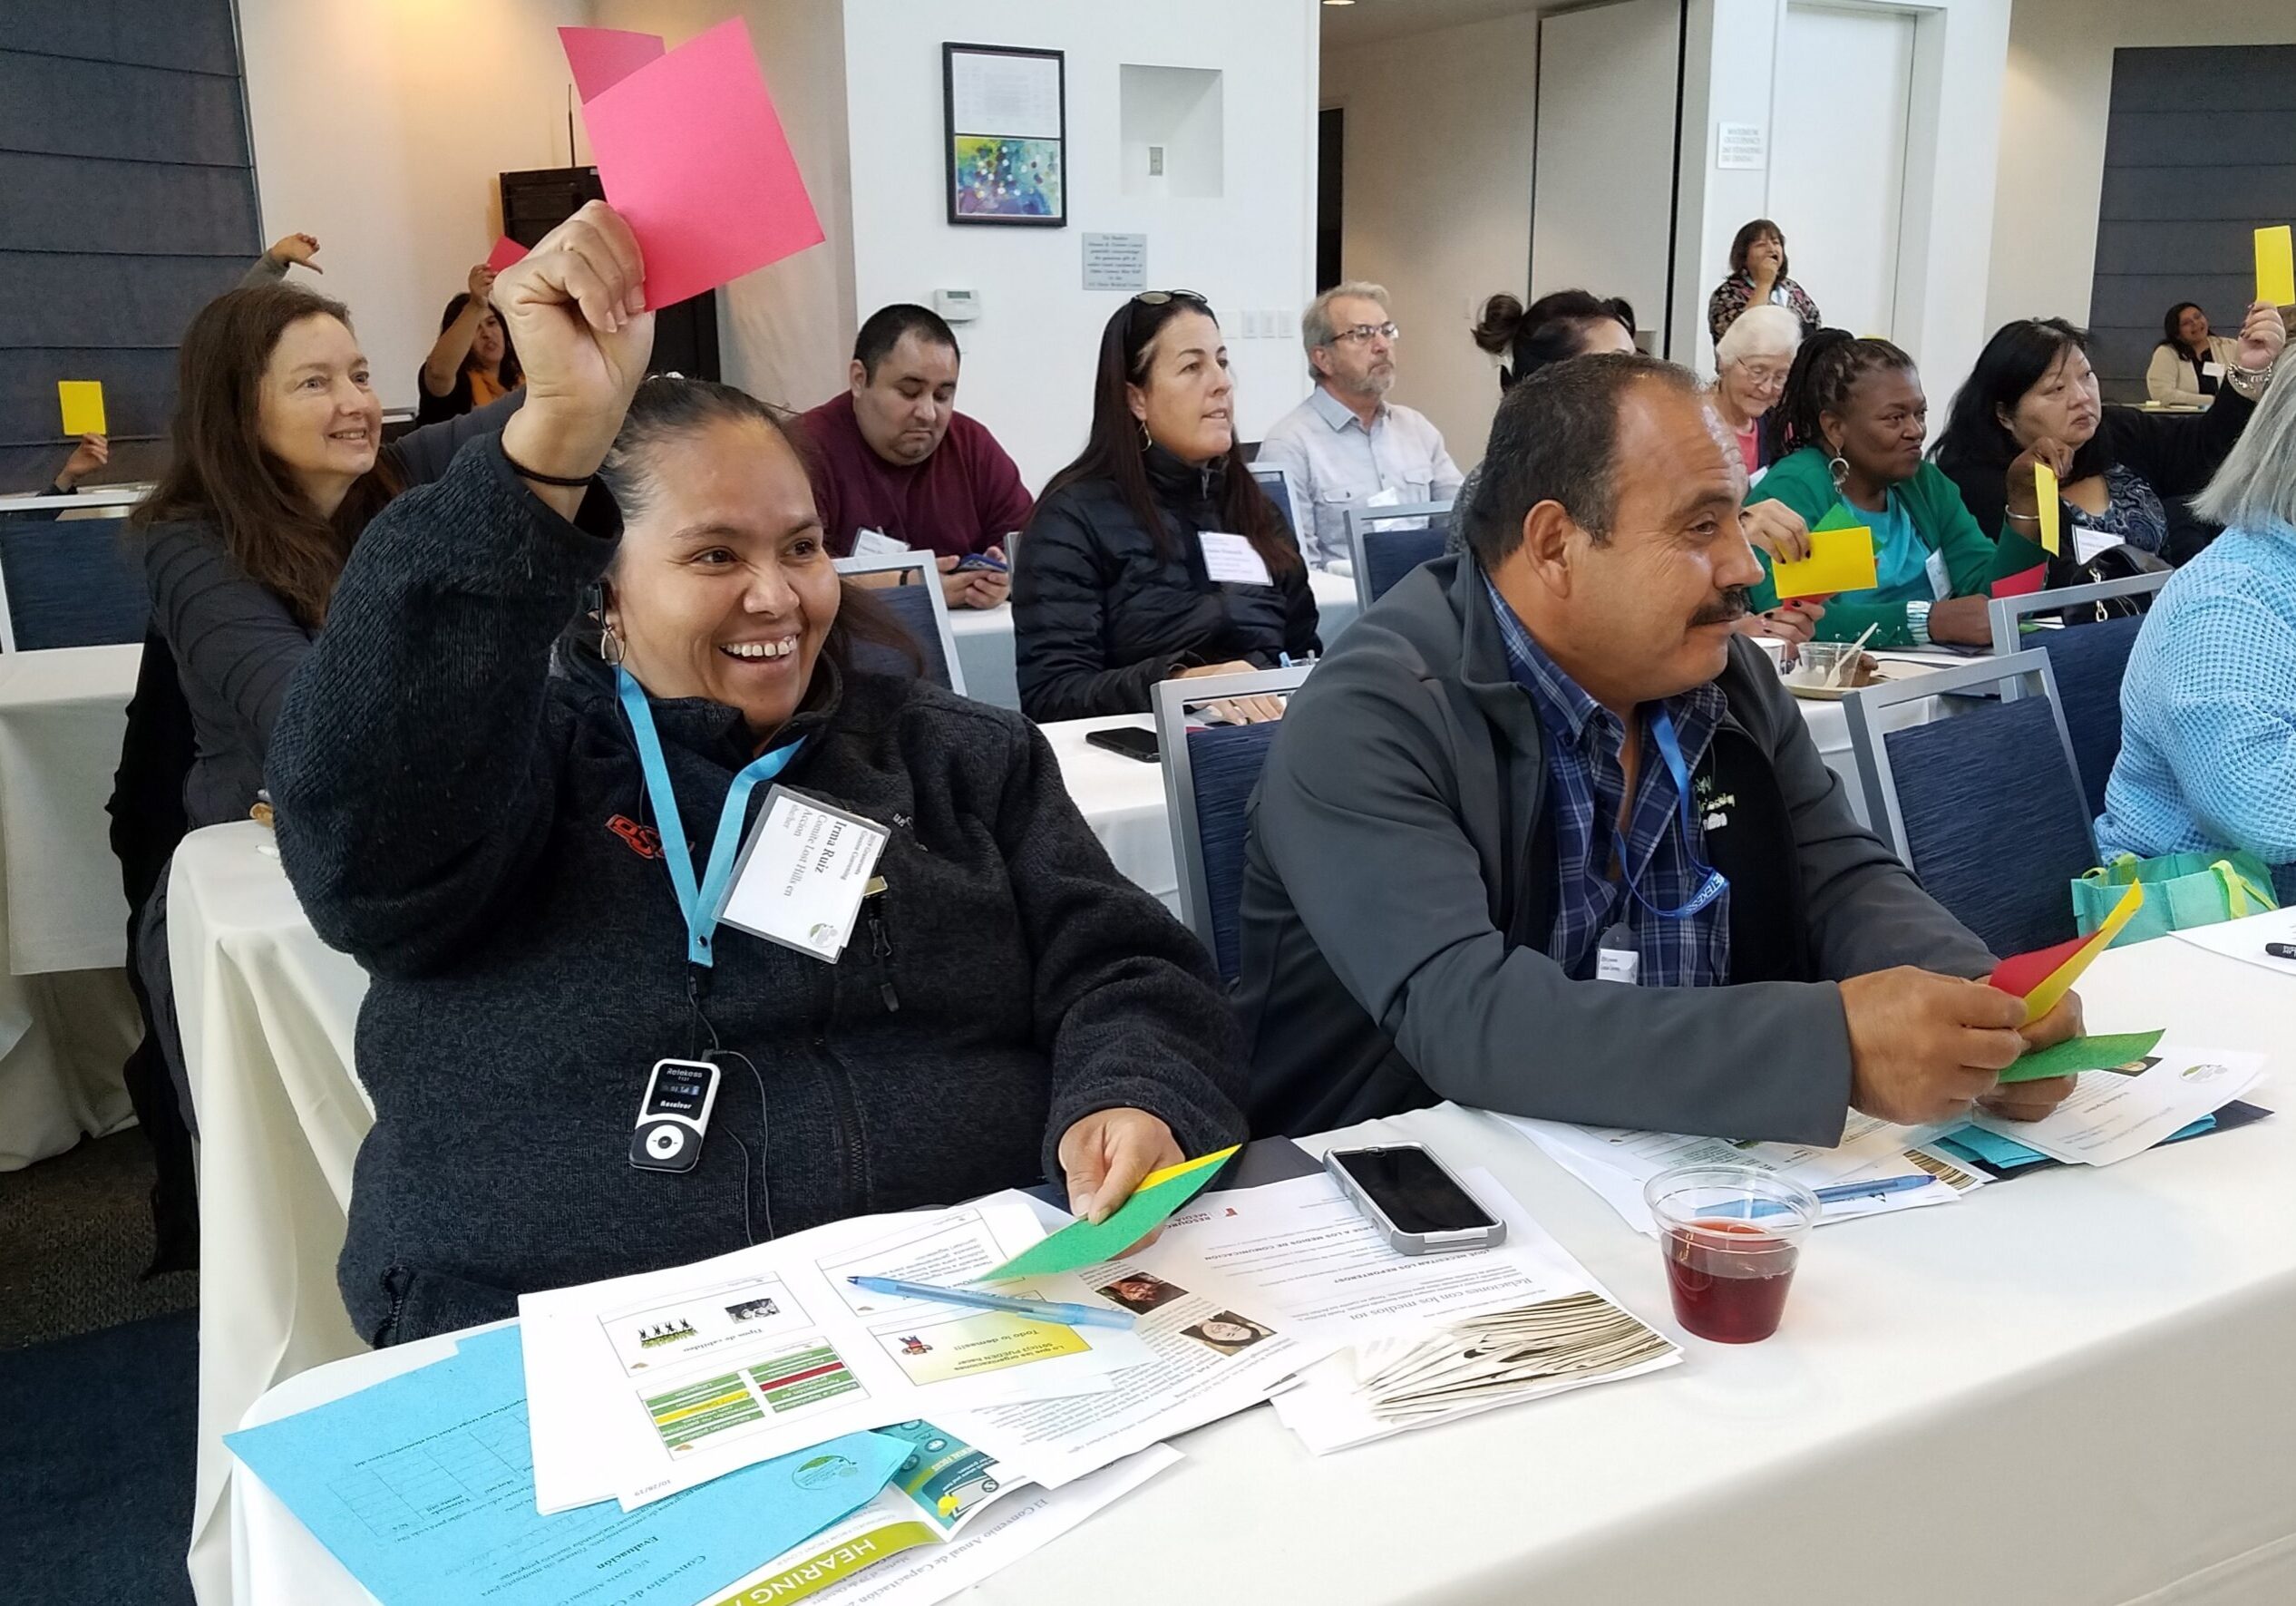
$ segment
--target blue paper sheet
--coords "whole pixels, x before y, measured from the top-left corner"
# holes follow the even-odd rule
[[[2043,1162],[2049,1158],[2047,1154],[1983,1128],[1965,1124],[1938,1139],[1940,1144],[1966,1157],[1981,1161],[2004,1170]]]
[[[519,1329],[514,1326],[465,1339],[454,1357],[294,1416],[225,1436],[227,1445],[384,1606],[547,1606],[579,1599],[586,1606],[703,1600],[873,1499],[915,1446],[873,1433],[858,1433],[739,1471],[626,1514],[612,1501],[546,1517],[536,1514]]]

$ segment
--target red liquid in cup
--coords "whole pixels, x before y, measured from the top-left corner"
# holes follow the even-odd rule
[[[1719,1343],[1749,1343],[1769,1338],[1778,1328],[1798,1254],[1798,1246],[1776,1239],[1754,1223],[1725,1219],[1699,1219],[1686,1228],[1672,1228],[1667,1235],[1666,1260],[1673,1306],[1678,1319],[1691,1334]],[[1744,1247],[1716,1247],[1711,1238],[1724,1235],[1748,1240]]]

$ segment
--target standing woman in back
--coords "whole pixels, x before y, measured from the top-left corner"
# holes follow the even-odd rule
[[[1209,304],[1191,291],[1152,292],[1134,297],[1111,317],[1101,342],[1090,436],[1084,453],[1049,482],[1016,555],[1013,597],[1018,686],[1025,713],[1040,722],[1148,711],[1152,686],[1164,679],[1250,672],[1319,652],[1317,610],[1305,563],[1282,516],[1251,476],[1236,447],[1228,353]],[[1250,698],[1235,706],[1245,716],[1274,717],[1279,710],[1270,699]]]
[[[1734,238],[1728,258],[1730,273],[1710,295],[1707,314],[1711,337],[1718,344],[1729,326],[1749,306],[1770,305],[1785,307],[1801,323],[1804,338],[1817,332],[1823,322],[1819,308],[1805,289],[1788,276],[1785,240],[1777,224],[1766,219],[1757,219],[1744,225]]]

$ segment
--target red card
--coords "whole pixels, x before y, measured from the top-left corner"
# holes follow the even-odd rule
[[[744,21],[737,17],[706,31],[599,94],[583,109],[606,197],[631,227],[644,255],[646,304],[654,309],[672,305],[824,240],[824,236],[764,80]]]
[[[1990,585],[1990,594],[1997,599],[2038,593],[2044,588],[2047,573],[2047,564],[2041,564],[2027,570],[1995,579]]]
[[[484,264],[490,271],[498,274],[522,258],[529,249],[504,235],[497,239]]]
[[[585,104],[636,71],[664,56],[665,42],[657,35],[613,29],[561,27],[559,32],[580,101]]]
[[[2057,945],[2004,959],[1988,979],[1993,988],[2023,998],[2038,984],[2055,972],[2089,941],[2088,938],[2077,938]]]

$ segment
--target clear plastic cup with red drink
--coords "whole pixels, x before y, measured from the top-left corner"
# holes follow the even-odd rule
[[[1675,1169],[1649,1180],[1644,1196],[1657,1224],[1676,1319],[1692,1335],[1717,1342],[1750,1344],[1770,1337],[1779,1326],[1805,1236],[1819,1219],[1822,1206],[1810,1190],[1785,1176],[1755,1166],[1707,1165]]]

